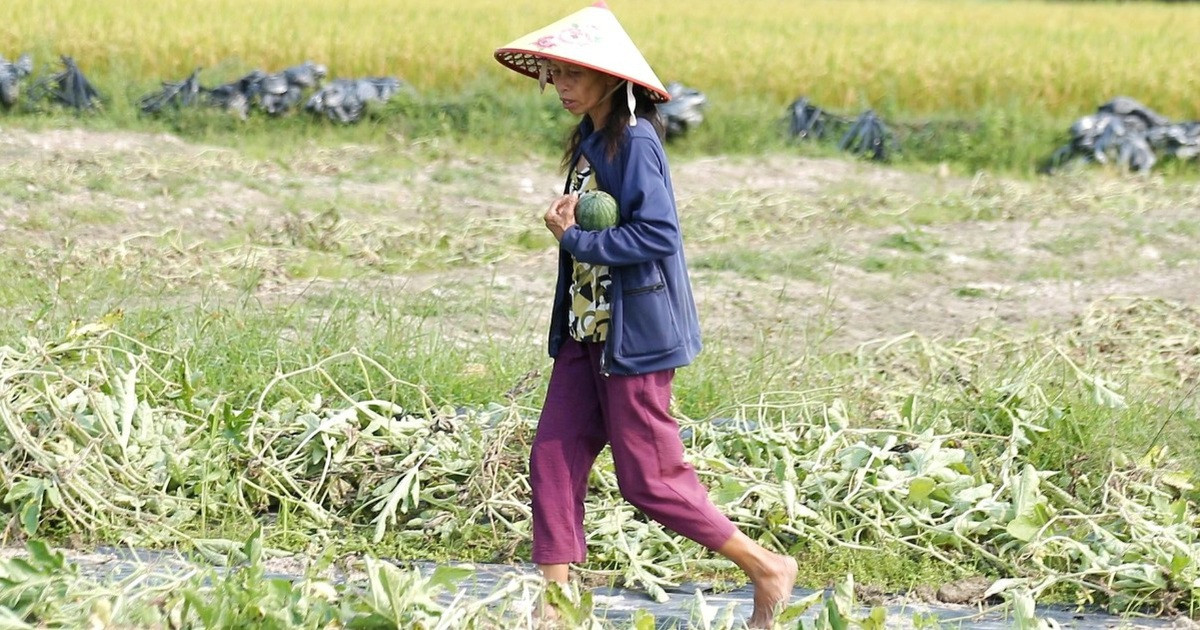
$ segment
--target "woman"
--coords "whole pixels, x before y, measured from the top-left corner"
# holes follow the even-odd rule
[[[605,444],[610,444],[621,494],[636,507],[666,527],[726,556],[745,571],[755,590],[751,627],[770,627],[776,609],[788,601],[797,571],[795,560],[768,551],[743,534],[714,507],[692,468],[685,461],[677,424],[668,411],[674,370],[691,362],[701,348],[698,322],[687,272],[671,180],[660,138],[656,104],[670,99],[667,92],[608,8],[600,2],[497,50],[494,56],[505,66],[554,85],[564,108],[582,118],[566,149],[563,162],[568,171],[566,190],[545,213],[545,225],[561,244],[558,278],[549,336],[553,368],[530,459],[533,517],[533,560],[548,581],[566,582],[569,564],[584,562],[586,553],[583,512],[589,470]],[[574,222],[578,193],[591,184],[613,195],[621,216],[617,227],[585,232]]]

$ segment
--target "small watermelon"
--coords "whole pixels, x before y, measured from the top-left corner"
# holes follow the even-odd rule
[[[616,201],[610,194],[599,190],[593,190],[585,193],[580,196],[575,212],[577,224],[583,229],[591,231],[600,230],[616,226],[620,217]]]

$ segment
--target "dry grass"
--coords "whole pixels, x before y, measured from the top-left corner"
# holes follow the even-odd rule
[[[1038,114],[1074,115],[1118,94],[1131,94],[1173,118],[1200,117],[1191,87],[1200,69],[1200,56],[1183,53],[1200,49],[1200,32],[1179,25],[1200,21],[1200,7],[1151,3],[950,2],[927,0],[900,3],[871,0],[792,2],[781,0],[752,0],[732,11],[726,2],[671,0],[653,3],[613,0],[610,4],[665,81],[676,79],[725,95],[754,94],[785,102],[803,93],[832,108],[856,108],[869,104],[891,111],[915,113],[959,112],[994,106]],[[197,66],[222,69],[229,77],[250,67],[277,69],[307,59],[322,61],[337,75],[391,74],[401,76],[420,89],[457,89],[484,78],[525,85],[490,60],[492,49],[559,17],[577,4],[546,0],[345,1],[305,0],[163,0],[158,2],[67,0],[9,0],[0,28],[1,54],[12,56],[24,49],[39,50],[45,63],[51,54],[69,53],[94,72],[145,82],[183,76]]]

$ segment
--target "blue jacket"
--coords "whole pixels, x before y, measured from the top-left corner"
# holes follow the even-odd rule
[[[611,321],[602,361],[602,373],[632,375],[676,368],[689,364],[701,349],[699,325],[682,246],[682,237],[669,170],[661,142],[649,121],[642,118],[636,127],[627,127],[625,138],[613,159],[609,160],[602,134],[593,133],[590,119],[585,117],[580,126],[584,135],[580,149],[590,163],[597,187],[613,195],[619,207],[620,221],[617,227],[598,231],[586,231],[574,225],[561,238],[558,277],[549,335],[549,355],[555,357],[568,334],[567,322],[568,296],[572,273],[572,256],[580,261],[610,266],[612,281],[609,291]]]

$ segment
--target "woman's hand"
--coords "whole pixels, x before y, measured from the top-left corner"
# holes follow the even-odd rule
[[[557,240],[561,242],[563,234],[569,227],[576,225],[575,210],[579,198],[578,194],[568,194],[560,197],[553,202],[544,217],[546,227],[550,230]]]

